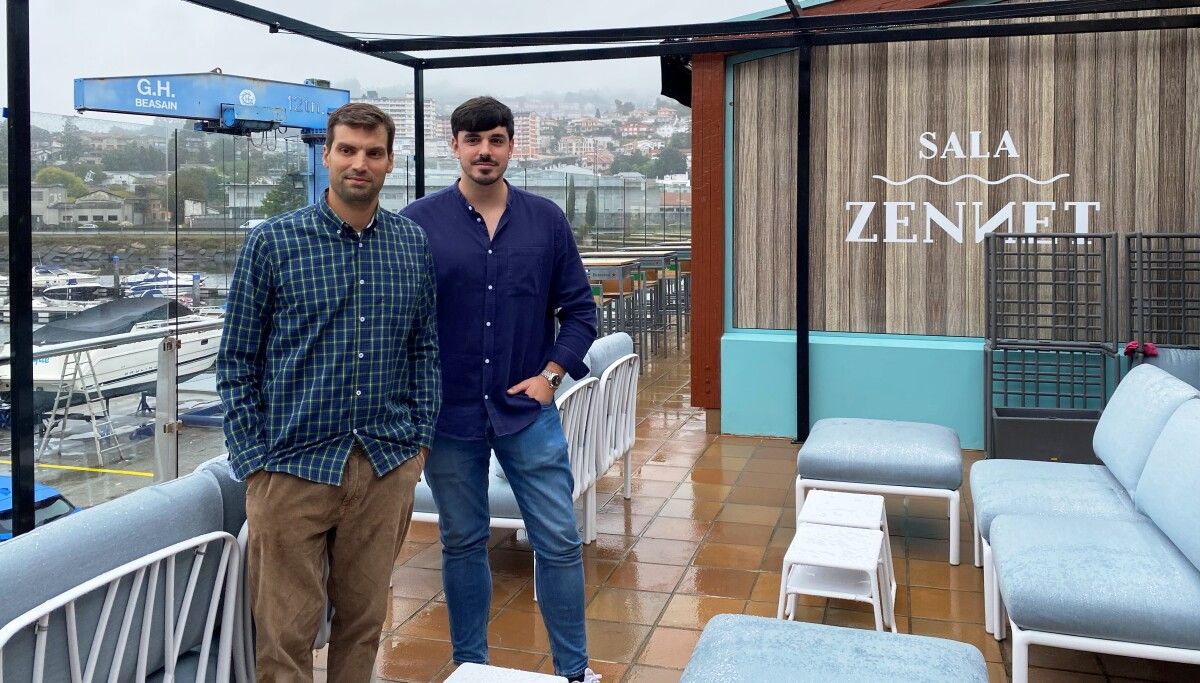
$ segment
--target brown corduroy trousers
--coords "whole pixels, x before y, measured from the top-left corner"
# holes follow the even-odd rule
[[[331,683],[365,683],[371,679],[387,604],[393,562],[409,529],[415,485],[422,471],[424,458],[418,455],[380,478],[356,443],[345,466],[341,487],[315,483],[288,474],[258,471],[247,479],[247,517],[249,526],[248,565],[252,609],[256,630],[256,665],[258,681],[311,681],[313,677],[313,646],[327,592],[335,611],[329,642],[328,679]],[[323,584],[326,556],[329,560],[329,576]]]

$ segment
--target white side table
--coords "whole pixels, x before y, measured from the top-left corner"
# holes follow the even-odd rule
[[[561,677],[538,673],[470,663],[462,663],[457,670],[446,679],[446,683],[561,683],[565,679]]]
[[[808,493],[797,515],[797,522],[880,530],[884,533],[884,552],[886,579],[890,584],[892,600],[895,599],[897,587],[891,550],[884,498],[880,495],[851,493],[818,489]]]
[[[886,625],[896,630],[890,586],[883,573],[886,538],[881,530],[800,523],[783,561],[777,616],[784,619],[786,602],[788,618],[795,614],[795,595],[802,594],[872,603],[877,629],[882,631]]]

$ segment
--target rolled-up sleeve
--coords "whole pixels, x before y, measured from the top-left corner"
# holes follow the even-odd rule
[[[225,415],[224,427],[232,474],[241,480],[262,467],[267,453],[265,402],[263,388],[267,346],[273,302],[272,287],[272,268],[267,242],[261,229],[256,228],[248,236],[236,263],[230,285],[222,336],[216,367],[217,389]]]
[[[572,233],[565,217],[561,215],[555,230],[555,262],[551,285],[550,306],[556,310],[560,326],[554,345],[550,349],[547,360],[559,363],[574,379],[580,379],[587,375],[589,370],[582,360],[596,338],[597,330],[597,312],[590,285]]]

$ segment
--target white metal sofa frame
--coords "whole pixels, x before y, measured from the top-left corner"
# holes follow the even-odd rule
[[[88,683],[96,678],[105,649],[106,630],[123,578],[132,577],[114,653],[105,679],[117,681],[139,603],[142,612],[135,680],[145,681],[159,575],[164,574],[163,624],[164,681],[173,681],[183,639],[205,556],[211,544],[220,544],[221,552],[214,586],[205,620],[196,680],[205,681],[218,612],[221,618],[217,657],[216,681],[229,681],[240,560],[237,541],[227,532],[215,531],[182,541],[117,567],[55,596],[0,627],[0,683],[3,679],[3,649],[21,630],[33,626],[36,634],[32,683],[43,683],[52,615],[62,609],[72,683]],[[81,658],[76,601],[92,592],[106,587],[107,591],[86,660]],[[179,613],[175,614],[175,567],[177,558],[191,554],[192,562]],[[146,600],[140,600],[144,586]]]
[[[636,400],[640,367],[640,358],[635,352],[619,358],[603,372],[600,378],[597,418],[602,421],[603,428],[597,439],[596,478],[602,477],[617,460],[623,458],[623,498],[631,499],[631,453],[636,437]]]
[[[594,417],[595,393],[600,381],[595,378],[588,378],[571,386],[556,401],[568,446],[570,465],[574,481],[573,499],[578,500],[581,496],[584,500],[584,527],[582,536],[584,543],[589,542],[595,536],[596,504],[594,489],[596,476],[595,460],[598,422]],[[492,517],[489,524],[491,528],[525,529],[525,520],[520,517]],[[440,519],[436,513],[413,511],[412,521],[435,523]]]

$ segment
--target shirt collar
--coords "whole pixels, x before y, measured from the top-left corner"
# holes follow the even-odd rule
[[[462,192],[459,185],[462,178],[456,180],[448,187],[451,193],[468,213],[475,213],[477,210],[465,196]],[[507,209],[511,207],[517,189],[510,184],[505,178],[500,179],[507,185],[508,189],[505,208]]]
[[[352,236],[356,233],[354,228],[339,217],[329,204],[328,199],[328,187],[322,194],[317,204],[318,210],[326,219],[326,223],[331,229],[340,234],[348,234]],[[375,229],[380,222],[379,217],[382,206],[378,204],[375,213],[362,231],[363,235]]]

